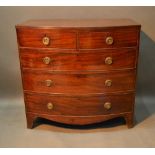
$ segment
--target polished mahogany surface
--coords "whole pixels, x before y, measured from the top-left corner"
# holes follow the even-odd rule
[[[19,37],[19,42],[20,46],[29,47],[33,47],[42,48],[46,47],[55,48],[76,48],[76,33],[71,31],[67,32],[68,31],[59,30],[43,29],[33,29],[23,28],[21,29],[17,29],[17,30]],[[48,46],[45,46],[42,42],[42,38],[46,36],[50,38],[50,42]]]
[[[82,49],[89,49],[104,48],[108,48],[125,47],[132,47],[137,46],[137,42],[138,42],[137,38],[139,34],[139,31],[137,27],[126,27],[122,28],[108,29],[100,31],[97,30],[83,31],[80,33],[79,34],[79,48]],[[114,44],[108,45],[105,40],[108,36],[112,36],[114,40],[113,43]]]
[[[83,116],[102,115],[110,114],[114,114],[131,111],[134,101],[134,96],[133,92],[128,94],[120,95],[108,95],[88,96],[59,96],[43,95],[31,94],[27,94],[26,93],[25,98],[27,102],[26,109],[30,112],[45,114],[52,115],[56,115]],[[106,101],[111,102],[112,106],[110,110],[105,109],[104,106],[105,102],[108,102]],[[47,109],[47,105],[48,103],[52,103],[53,105],[53,109]]]
[[[74,50],[58,50],[48,49],[50,50],[44,49],[27,49],[23,48],[20,50],[21,60],[21,64],[23,68],[39,69],[56,70],[63,70],[61,71],[70,70],[75,70],[79,71],[84,70],[90,70],[90,71],[94,70],[98,71],[103,70],[112,70],[129,69],[136,68],[136,62],[137,52],[138,52],[136,48],[128,48],[112,49],[92,50],[78,50],[80,51]],[[48,65],[42,62],[45,57],[50,57],[51,61]],[[105,61],[107,57],[111,57],[113,61],[111,65],[106,64]]]
[[[23,70],[23,75],[24,85],[23,83],[24,90],[28,91],[48,93],[72,93],[73,95],[79,93],[77,94],[97,93],[101,93],[125,91],[130,91],[130,90],[134,91],[135,87],[135,77],[136,73],[135,70],[131,71],[127,70],[128,71],[98,72],[77,72],[79,73],[73,72],[68,72],[60,71],[54,72],[42,71],[44,72],[34,70],[28,71],[30,70]],[[52,82],[51,86],[47,86],[46,84],[46,80],[51,80]],[[105,82],[107,81],[105,80],[111,80],[111,86],[106,86]]]
[[[82,125],[100,122],[117,117],[124,117],[129,128],[133,126],[136,78],[139,48],[140,25],[129,19],[114,19],[70,20],[57,19],[53,20],[30,20],[16,26],[18,44],[20,61],[25,104],[27,120],[27,127],[32,129],[34,120],[38,117],[42,117],[50,120],[68,124]]]

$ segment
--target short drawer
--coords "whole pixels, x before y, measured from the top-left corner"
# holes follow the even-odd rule
[[[23,70],[23,82],[24,90],[37,92],[48,93],[68,93],[75,94],[80,93],[78,94],[89,93],[103,93],[108,92],[123,91],[134,90],[135,88],[135,79],[136,71],[134,70],[128,71],[130,70],[107,72],[103,73],[103,72],[73,72],[53,72],[29,70],[25,69],[27,70]]]
[[[138,45],[139,31],[137,28],[132,27],[130,28],[122,28],[108,29],[101,31],[84,31],[80,33],[79,34],[79,48],[82,49],[88,49],[103,48],[107,48],[124,47],[133,47]]]
[[[25,94],[25,99],[27,112],[39,113],[43,114],[56,115],[66,115],[77,116],[98,115],[115,114],[119,113],[128,112],[132,111],[134,100],[134,94],[124,94],[101,96],[81,96],[77,97],[73,96],[53,96],[47,95],[29,94]]]
[[[66,31],[55,29],[43,29],[25,28],[19,28],[18,27],[17,32],[18,43],[20,47],[28,47],[45,48],[65,48],[69,49],[76,48],[76,33],[71,31]]]
[[[93,50],[69,51],[70,50],[65,51],[61,50],[57,51],[53,50],[45,50],[25,49],[20,49],[20,52],[21,64],[23,68],[35,68],[39,69],[58,70],[113,70],[118,69],[135,68],[136,66],[136,59],[137,53],[136,49],[132,48],[121,48],[123,49],[118,49],[98,50]]]

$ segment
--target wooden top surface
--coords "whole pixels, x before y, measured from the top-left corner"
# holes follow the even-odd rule
[[[29,20],[20,24],[17,24],[16,27],[34,27],[55,28],[53,27],[58,28],[83,28],[88,27],[86,28],[101,27],[117,27],[136,26],[140,26],[140,24],[139,24],[134,21],[130,19],[80,19],[52,19],[50,20]]]

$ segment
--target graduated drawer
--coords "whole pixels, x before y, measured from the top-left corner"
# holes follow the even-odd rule
[[[120,94],[116,95],[98,96],[83,96],[79,97],[71,96],[51,96],[47,95],[29,94],[25,94],[26,107],[27,111],[28,112],[39,113],[43,114],[56,115],[68,115],[79,116],[96,115],[100,115],[113,114],[127,112],[132,111],[134,100],[134,94]]]
[[[46,93],[69,93],[73,94],[80,93],[78,94],[87,93],[103,93],[108,92],[123,91],[134,90],[135,88],[135,77],[136,71],[134,70],[130,70],[107,72],[103,73],[103,72],[73,72],[53,72],[47,71],[23,70],[23,82],[24,90],[37,92]]]
[[[137,53],[136,49],[132,48],[120,48],[122,49],[118,49],[98,50],[84,50],[78,51],[74,50],[68,51],[70,50],[58,50],[48,50],[24,49],[20,49],[20,56],[21,64],[23,68],[32,68],[56,70],[111,70],[118,69],[135,68],[136,66],[136,59]]]
[[[76,48],[76,33],[71,31],[67,31],[56,29],[47,29],[29,28],[17,28],[17,33],[18,43],[20,47],[28,47],[45,48]]]
[[[79,34],[79,48],[82,49],[87,49],[104,48],[108,48],[125,47],[133,47],[138,45],[139,31],[140,30],[136,27],[126,27],[122,28],[124,27],[120,28],[114,28],[116,29],[111,28],[103,30],[97,31],[97,30],[95,31],[91,30],[87,31],[83,31],[80,33]]]

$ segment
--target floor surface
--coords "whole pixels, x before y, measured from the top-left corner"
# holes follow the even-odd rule
[[[155,147],[155,105],[153,99],[151,100],[144,99],[142,98],[136,99],[135,114],[135,125],[133,129],[128,129],[123,119],[116,119],[102,123],[94,125],[82,127],[81,128],[75,127],[71,128],[70,126],[61,125],[56,123],[51,123],[50,121],[42,120],[39,121],[40,125],[39,125],[33,129],[26,129],[26,122],[23,99],[21,98],[16,99],[14,98],[8,98],[6,99],[1,99],[0,102],[0,147],[68,147],[86,147],[90,148],[101,147]],[[41,122],[44,123],[46,124],[41,124]]]

